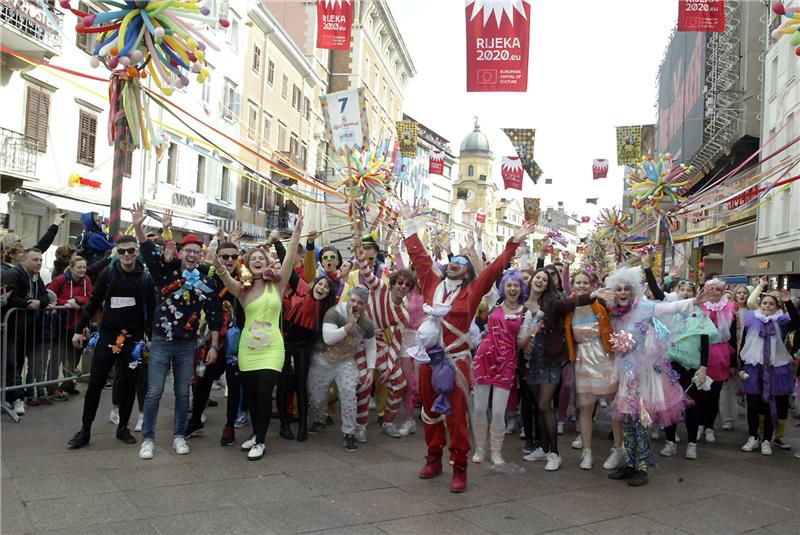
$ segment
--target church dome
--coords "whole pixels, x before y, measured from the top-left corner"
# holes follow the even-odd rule
[[[474,130],[463,139],[460,148],[460,154],[463,155],[468,153],[481,155],[492,156],[491,150],[487,136],[481,131],[476,116]]]

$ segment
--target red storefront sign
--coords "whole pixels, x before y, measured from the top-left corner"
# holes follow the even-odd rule
[[[527,0],[466,0],[467,68],[467,92],[527,92],[527,80],[531,6]]]
[[[754,199],[755,199],[758,193],[758,186],[752,186],[752,187],[738,195],[731,200],[727,201],[726,205],[729,210],[733,210],[739,207],[743,206],[747,204]]]
[[[687,32],[721,32],[725,31],[725,17],[724,0],[679,0],[678,31]]]
[[[353,19],[353,8],[351,0],[317,0],[317,48],[346,50],[350,48],[352,23]]]
[[[436,150],[429,156],[429,174],[443,175],[444,167],[444,155],[442,151]]]

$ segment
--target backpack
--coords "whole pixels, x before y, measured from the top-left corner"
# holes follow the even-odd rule
[[[86,260],[88,266],[90,266],[101,259],[105,256],[105,252],[89,248],[89,237],[94,231],[84,229],[76,241],[76,254]]]

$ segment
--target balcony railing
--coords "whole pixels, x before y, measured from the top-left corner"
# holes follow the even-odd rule
[[[13,28],[20,33],[26,36],[32,41],[37,42],[56,53],[61,52],[61,37],[38,1],[30,0],[0,0],[0,21],[3,26]],[[3,40],[8,42],[9,46],[14,46],[17,50],[30,51],[29,47],[17,44],[6,32]],[[58,26],[63,25],[63,13],[51,8],[50,14]]]
[[[2,128],[0,128],[0,173],[24,177],[34,178],[36,174],[37,154],[37,150],[38,144],[36,140],[23,134]]]

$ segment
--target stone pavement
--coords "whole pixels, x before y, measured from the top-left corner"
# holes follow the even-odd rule
[[[570,425],[561,441],[564,466],[556,473],[545,473],[541,463],[522,463],[521,441],[511,435],[506,439],[505,459],[526,465],[524,475],[497,474],[484,466],[470,465],[468,491],[460,496],[448,493],[449,471],[434,480],[418,480],[424,449],[421,425],[416,435],[400,440],[383,436],[374,422],[368,432],[369,441],[354,455],[342,451],[338,429],[331,428],[301,444],[278,438],[274,419],[267,440],[267,455],[259,462],[248,462],[238,445],[228,448],[219,447],[224,401],[220,390],[211,393],[221,406],[209,409],[205,433],[189,440],[191,454],[177,457],[171,449],[171,390],[168,385],[160,413],[155,460],[142,461],[137,458],[138,446],[124,446],[113,437],[114,426],[107,421],[111,392],[105,391],[90,446],[71,452],[65,443],[79,427],[83,396],[48,407],[32,407],[19,425],[2,416],[2,502],[0,531],[5,535],[20,533],[294,533],[309,532],[333,534],[608,533],[800,533],[800,462],[789,452],[776,449],[772,457],[738,451],[745,439],[743,418],[734,432],[719,431],[717,444],[700,443],[698,461],[657,457],[660,469],[651,471],[651,484],[637,490],[608,479],[601,466],[609,444],[605,426],[599,424],[595,439],[595,469],[588,472],[578,469],[578,452],[568,447],[575,434]],[[800,447],[800,430],[791,423],[786,436],[796,450]],[[238,430],[239,441],[248,436],[249,428]]]

